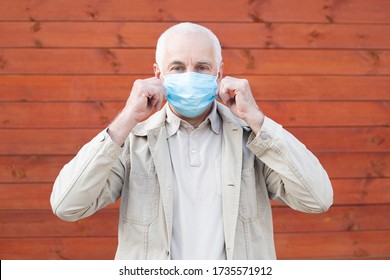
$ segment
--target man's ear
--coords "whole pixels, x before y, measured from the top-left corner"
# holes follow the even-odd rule
[[[223,77],[223,62],[221,62],[221,64],[219,68],[218,75],[218,80],[220,81]]]
[[[153,66],[155,77],[160,79],[161,73],[161,72],[156,62],[155,64],[154,62]]]

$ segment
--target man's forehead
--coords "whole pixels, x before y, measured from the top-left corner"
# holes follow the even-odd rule
[[[184,58],[179,57],[170,57],[172,58],[168,58],[167,63],[168,65],[179,64],[183,64],[183,65],[187,64],[188,60],[183,57]],[[193,58],[192,57],[191,62],[194,64],[207,64],[211,65],[213,62],[211,58],[205,57],[201,57],[195,58],[197,57]]]

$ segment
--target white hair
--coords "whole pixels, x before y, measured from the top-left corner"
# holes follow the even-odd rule
[[[188,34],[193,33],[198,33],[205,34],[209,37],[213,44],[214,54],[218,68],[219,68],[222,62],[221,46],[219,41],[215,34],[209,29],[203,26],[196,24],[188,22],[183,22],[185,23],[180,23],[173,26],[169,28],[164,32],[160,36],[157,42],[155,58],[157,65],[161,70],[162,64],[163,54],[167,38],[168,38],[170,34],[177,33]]]

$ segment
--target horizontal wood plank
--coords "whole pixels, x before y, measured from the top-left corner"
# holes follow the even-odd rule
[[[374,24],[375,25],[331,24],[291,24],[269,23],[202,23],[216,34],[220,41],[223,48],[260,48],[293,49],[300,48],[309,49],[313,48],[334,49],[390,49],[390,26]],[[154,48],[160,34],[170,27],[173,23],[141,22],[29,22],[0,22],[0,33],[4,37],[0,42],[0,47],[17,48],[35,47],[44,48]]]
[[[365,205],[386,204],[390,204],[390,179],[388,178],[384,179],[380,178],[366,178],[362,179],[333,179],[331,180],[334,191],[334,205]]]
[[[98,134],[102,130],[96,129],[1,129],[0,132],[0,155],[73,155],[77,153],[80,148]],[[307,146],[312,152],[371,152],[390,151],[390,127],[365,127],[361,128],[349,127],[319,127],[303,128],[293,127],[288,129],[291,133]]]
[[[390,100],[390,76],[283,76],[241,75],[237,78],[245,78],[249,81],[252,92],[258,101],[302,101],[306,100],[321,101],[333,100],[338,101]],[[69,76],[5,75],[0,75],[0,101],[120,101],[125,102],[135,80],[150,77],[145,75]]]
[[[390,204],[390,178],[373,178],[371,179],[332,179],[332,184],[334,191],[334,206],[355,205],[371,205]],[[0,183],[0,210],[4,211],[15,210],[51,210],[50,201],[50,195],[53,187],[52,183],[14,183],[12,184]],[[119,209],[119,200],[118,202],[105,209]],[[280,204],[277,204],[273,203],[274,207],[280,207]]]
[[[390,205],[370,206],[334,206],[329,209],[328,212],[317,215],[318,214],[309,214],[300,212],[284,207],[274,207],[273,210],[274,232],[279,233],[317,232],[355,231],[382,230],[390,230],[390,219],[388,214],[390,210]]]
[[[275,241],[278,259],[347,259],[358,258],[367,259],[373,257],[390,257],[390,231],[369,231],[365,232],[345,232],[323,233],[288,234],[275,234]]]
[[[275,234],[275,240],[278,259],[334,259],[357,258],[365,259],[390,257],[390,231],[365,231],[361,232],[339,232],[329,233]],[[117,244],[117,238],[113,237],[104,237],[94,238],[91,237],[87,238],[4,238],[0,239],[0,259],[113,259],[114,257]]]
[[[125,102],[108,102],[99,101],[95,102],[53,102],[49,103],[31,102],[6,102],[0,103],[0,128],[89,128],[104,129],[124,107]],[[308,127],[329,126],[336,127],[355,126],[359,127],[376,126],[390,126],[390,121],[389,114],[390,102],[386,101],[370,102],[266,102],[258,102],[258,103],[263,112],[272,119],[286,127]]]
[[[21,259],[26,260],[99,260],[110,260],[114,259],[117,246],[117,237],[73,238],[49,238],[41,237],[39,238],[4,238],[0,239],[0,258],[3,260],[17,260]]]
[[[52,210],[50,203],[50,197],[53,187],[53,183],[22,183],[10,184],[0,183],[0,211],[25,210]],[[105,209],[119,209],[120,201],[120,200],[113,204],[106,207]]]
[[[2,226],[0,233],[0,238],[13,237],[27,238],[33,237],[116,237],[117,235],[119,214],[117,210],[105,210],[94,214],[90,217],[74,222],[63,222],[50,211],[39,212],[23,211],[10,211],[4,212],[0,211],[0,219]],[[356,231],[381,230],[390,230],[390,219],[388,216],[390,209],[390,205],[376,205],[372,206],[336,206],[331,208],[328,212],[318,215],[298,212],[288,208],[273,208],[274,233],[294,233],[317,232]]]
[[[224,61],[224,70],[227,75],[260,74],[301,75],[390,75],[390,51],[386,50],[279,50],[271,49],[267,50],[251,49],[224,49],[223,53]],[[112,49],[108,48],[86,49],[18,49],[0,48],[0,74],[74,74],[152,74],[155,51],[151,49]]]
[[[320,161],[330,177],[333,178],[379,178],[390,177],[390,167],[387,163],[390,161],[390,152],[368,153],[339,153],[316,153]]]
[[[228,1],[218,0],[210,2],[206,0],[190,1],[181,1],[173,0],[154,2],[156,1],[130,0],[105,1],[87,0],[72,1],[58,0],[54,2],[45,0],[20,0],[7,2],[7,9],[3,9],[0,13],[0,20],[68,21],[190,21],[235,22],[325,22],[332,23],[345,22],[374,23],[389,23],[390,5],[387,0],[373,0],[369,1],[363,0],[329,2],[308,0],[284,1],[285,0],[257,1],[236,0]]]
[[[0,129],[0,142],[4,141],[0,148],[0,155],[74,155],[79,151],[81,147],[95,137],[102,130],[94,129]]]
[[[0,238],[13,237],[25,238],[34,237],[116,237],[118,233],[119,210],[105,210],[96,213],[90,217],[74,222],[66,222],[61,220],[50,211],[40,212],[14,212],[10,211],[6,212],[0,212],[0,220],[2,225],[2,229],[0,232]]]
[[[387,163],[390,158],[390,152],[350,153],[335,153],[317,152],[316,154],[331,178],[385,178],[390,177],[390,167]],[[64,164],[71,160],[72,156],[49,156],[33,155],[31,156],[0,156],[0,175],[3,183],[38,182],[53,182],[62,168]]]
[[[390,86],[390,0],[362,0],[344,1],[322,0],[233,0],[229,1],[129,0],[104,1],[96,0],[20,0],[7,2],[0,11],[0,154],[0,259],[113,259],[117,245],[120,200],[90,217],[72,223],[64,222],[53,214],[50,203],[53,182],[61,169],[83,145],[108,125],[123,107],[135,79],[152,77],[156,41],[160,34],[173,24],[184,21],[196,22],[212,29],[221,41],[224,63],[223,75],[249,79],[254,98],[266,115],[281,124],[305,144],[318,158],[330,176],[334,192],[334,204],[327,212],[319,215],[298,212],[271,200],[278,259],[390,259],[390,151]]]

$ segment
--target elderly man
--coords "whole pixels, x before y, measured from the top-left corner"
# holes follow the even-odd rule
[[[326,211],[332,203],[333,193],[329,178],[317,159],[305,146],[279,125],[264,115],[255,102],[248,81],[231,77],[223,77],[223,65],[219,41],[209,29],[192,23],[181,23],[170,28],[162,34],[157,43],[154,77],[135,81],[125,107],[108,128],[83,147],[74,159],[63,168],[55,182],[51,198],[51,202],[54,213],[64,220],[73,221],[86,217],[121,198],[118,243],[116,259],[276,259],[274,244],[270,198],[303,212],[318,213]],[[144,122],[154,108],[159,110]],[[218,96],[225,105],[216,101]],[[167,104],[160,109],[166,98]]]

